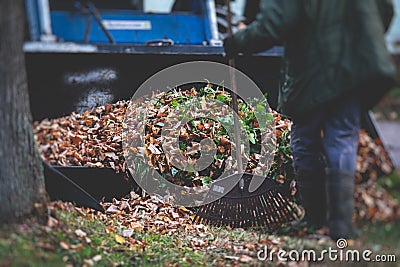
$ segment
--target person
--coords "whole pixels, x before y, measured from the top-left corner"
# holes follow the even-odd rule
[[[263,51],[280,42],[284,42],[285,50],[283,76],[279,90],[278,110],[292,118],[291,145],[294,160],[295,176],[305,214],[304,220],[307,224],[315,227],[328,226],[330,235],[333,239],[352,237],[353,231],[352,219],[354,210],[354,183],[361,112],[370,108],[396,83],[396,73],[395,66],[385,45],[384,34],[388,27],[393,13],[391,1],[385,0],[337,0],[333,1],[313,0],[260,0],[260,10],[255,21],[242,30],[224,40],[225,53],[229,57],[235,57],[238,53],[249,54]]]

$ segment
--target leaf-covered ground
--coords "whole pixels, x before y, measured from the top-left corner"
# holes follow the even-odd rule
[[[267,234],[261,229],[234,229],[192,224],[191,220],[193,213],[183,207],[174,207],[160,199],[139,196],[132,193],[130,198],[103,204],[108,211],[104,214],[88,209],[76,207],[68,203],[57,202],[50,205],[45,223],[39,223],[35,218],[16,225],[0,227],[0,266],[267,266],[280,264],[284,266],[308,266],[308,262],[279,262],[276,256],[273,261],[257,259],[257,254],[267,246],[268,251],[289,250],[295,249],[301,252],[306,249],[314,249],[318,251],[329,248],[336,249],[336,244],[328,238],[317,233],[308,232],[304,229],[288,230],[273,234]],[[388,223],[380,223],[374,224],[359,222],[359,227],[362,231],[361,237],[355,240],[348,240],[349,249],[370,249],[375,254],[395,255],[399,260],[400,254],[400,226],[395,221]]]

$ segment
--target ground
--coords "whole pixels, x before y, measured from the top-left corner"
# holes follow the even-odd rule
[[[75,207],[71,204],[58,202],[50,204],[48,215],[44,224],[32,219],[19,224],[0,227],[0,266],[174,266],[259,266],[272,264],[269,260],[262,261],[257,258],[257,253],[267,246],[270,251],[278,249],[293,250],[314,249],[318,251],[329,248],[336,249],[336,243],[325,236],[300,230],[284,230],[280,233],[268,234],[262,229],[234,229],[191,224],[193,213],[182,207],[173,207],[156,198],[140,197],[132,193],[131,199],[104,204],[108,212],[104,214],[87,209]],[[348,249],[369,250],[373,251],[373,255],[393,255],[400,261],[400,226],[397,221],[383,222],[372,222],[362,221],[357,223],[362,235],[355,240],[348,240]],[[379,186],[386,187],[399,199],[398,190],[399,176],[394,175],[378,179]],[[308,266],[305,262],[282,263],[282,265],[295,266]],[[397,266],[395,262],[383,266]],[[279,263],[275,255],[274,264]]]

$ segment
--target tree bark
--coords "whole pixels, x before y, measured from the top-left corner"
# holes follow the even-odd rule
[[[38,151],[34,139],[32,127],[32,118],[30,110],[24,56],[22,49],[23,44],[24,26],[25,17],[23,0],[0,0],[0,7],[0,222],[11,222],[32,214],[38,205],[43,206],[45,193],[43,171]]]

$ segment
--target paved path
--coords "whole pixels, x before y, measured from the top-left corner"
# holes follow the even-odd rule
[[[398,170],[399,168],[400,170],[400,122],[396,121],[378,121],[378,123],[379,127],[387,148],[391,153],[393,155],[394,159],[396,162],[394,163]]]

